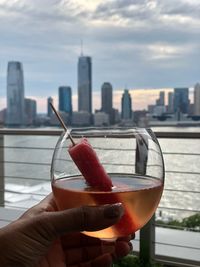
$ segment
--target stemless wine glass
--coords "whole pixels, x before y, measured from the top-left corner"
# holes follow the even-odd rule
[[[80,142],[81,138],[86,138],[92,146],[105,170],[112,180],[113,186],[111,191],[103,191],[98,188],[89,186],[70,156],[68,150],[72,146],[68,132],[64,132],[60,137],[55,148],[52,161],[51,174],[52,189],[58,208],[61,210],[88,205],[98,205],[121,202],[125,211],[123,216],[119,222],[113,226],[99,231],[89,232],[83,232],[87,235],[95,237],[108,239],[127,235],[136,231],[145,225],[152,216],[158,205],[162,194],[164,183],[164,163],[162,153],[159,144],[155,135],[150,129],[138,128],[81,128],[71,130],[70,134],[76,143]],[[93,168],[91,161],[91,168]]]

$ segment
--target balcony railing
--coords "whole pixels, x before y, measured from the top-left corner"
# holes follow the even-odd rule
[[[171,217],[178,218],[185,217],[200,212],[200,132],[155,132],[160,142],[163,152],[166,165],[166,181],[162,200],[159,206],[156,215],[150,221],[136,236],[134,243],[134,250],[140,254],[144,261],[147,261],[151,258],[163,263],[167,266],[200,266],[200,229],[188,228],[186,232],[185,227],[178,226],[165,228],[156,221],[159,216],[162,220],[171,220]],[[5,225],[16,218],[29,207],[36,203],[51,191],[50,184],[50,168],[53,151],[58,138],[62,131],[58,129],[53,130],[29,129],[0,129],[0,226]],[[171,184],[172,179],[174,179],[174,185]],[[190,146],[192,149],[185,149]],[[35,157],[31,157],[34,153]],[[188,187],[189,180],[191,181]]]

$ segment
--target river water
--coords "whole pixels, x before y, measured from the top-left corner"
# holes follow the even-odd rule
[[[50,167],[54,148],[58,139],[58,136],[5,136],[4,144],[5,146],[5,166],[6,202],[6,206],[28,207],[36,203],[51,190],[50,183]],[[200,140],[184,139],[160,139],[159,142],[164,155],[166,173],[165,182],[165,189],[157,213],[157,217],[162,215],[162,219],[180,219],[191,215],[200,209],[200,181]],[[160,131],[188,131],[192,132],[196,131],[200,132],[200,128],[188,128],[163,127],[159,128],[153,128],[153,130]],[[26,177],[26,179],[20,179],[20,177]],[[183,209],[190,210],[192,211],[183,211]],[[25,193],[22,195],[18,193],[23,192]],[[38,181],[39,177],[43,181]],[[43,163],[39,166],[37,163]],[[10,163],[12,162],[19,162],[17,163]]]

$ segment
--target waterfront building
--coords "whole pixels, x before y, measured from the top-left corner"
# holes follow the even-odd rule
[[[121,118],[120,117],[120,113],[118,109],[113,108],[114,119],[114,123],[119,123]]]
[[[125,120],[128,120],[132,119],[132,102],[131,95],[130,95],[128,90],[126,89],[125,88],[123,95],[122,94],[121,105],[121,118]]]
[[[51,109],[50,103],[54,104],[53,103],[53,98],[52,97],[48,97],[47,102],[47,116],[50,117],[52,116],[53,112],[52,107]]]
[[[113,98],[112,93],[113,89],[111,84],[108,82],[104,82],[101,88],[101,102],[102,106],[101,107],[101,111],[107,114],[108,114],[109,118],[109,123],[112,124],[114,123],[114,112],[112,104],[113,102]]]
[[[194,88],[194,115],[196,116],[200,116],[200,84],[198,83],[197,83]]]
[[[69,125],[71,122],[71,118],[69,114],[65,112],[61,111],[59,111],[59,113],[62,118],[63,122],[67,125]],[[55,113],[53,113],[50,118],[49,123],[49,124],[53,126],[57,126],[62,127]]]
[[[72,119],[72,124],[76,126],[89,126],[91,123],[91,114],[89,112],[85,111],[80,111],[76,112],[73,112]]]
[[[69,114],[70,116],[72,113],[72,92],[71,87],[67,86],[60,86],[58,90],[59,90],[59,111],[65,112]]]
[[[148,113],[153,114],[155,106],[156,105],[151,105],[153,104],[147,106],[149,107],[147,108],[148,112]]]
[[[24,82],[23,71],[23,67],[21,62],[14,61],[10,61],[8,64],[7,73],[7,107],[6,124],[9,125],[18,126],[23,125],[25,121],[24,116],[25,116],[24,109]]]
[[[91,114],[92,112],[92,66],[91,57],[81,55],[78,60],[78,112],[83,111],[87,112]]]
[[[165,112],[166,114],[166,107],[164,105],[160,105],[158,106],[157,104],[155,107],[154,105],[153,114],[155,116],[162,116]]]
[[[187,88],[174,88],[174,111],[175,113],[179,112],[181,113],[188,114],[189,108],[189,89]]]
[[[173,113],[174,111],[174,96],[173,92],[169,92],[168,95],[168,110],[167,108],[168,113]]]
[[[94,126],[105,126],[109,125],[109,115],[107,113],[103,112],[96,112],[94,115]]]
[[[27,98],[25,98],[25,122],[27,125],[31,125],[35,123],[36,119],[37,111],[37,104],[35,100]]]

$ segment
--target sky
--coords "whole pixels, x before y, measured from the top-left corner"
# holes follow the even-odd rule
[[[46,109],[46,100],[48,96],[52,96],[56,103],[58,87],[62,85],[68,85],[72,87],[73,93],[73,108],[77,109],[77,64],[81,51],[81,39],[83,43],[83,54],[92,56],[93,98],[93,107],[100,108],[100,88],[104,82],[111,82],[114,92],[114,106],[118,108],[120,104],[121,93],[124,88],[133,89],[137,97],[132,101],[135,108],[147,106],[147,97],[145,93],[148,88],[150,104],[154,101],[159,92],[151,89],[162,88],[187,87],[192,88],[194,84],[200,81],[200,71],[199,67],[200,55],[200,0],[194,0],[75,0],[0,0],[0,110],[6,106],[6,74],[8,61],[18,61],[23,62],[26,97],[32,97],[38,101],[38,111],[43,113]]]

